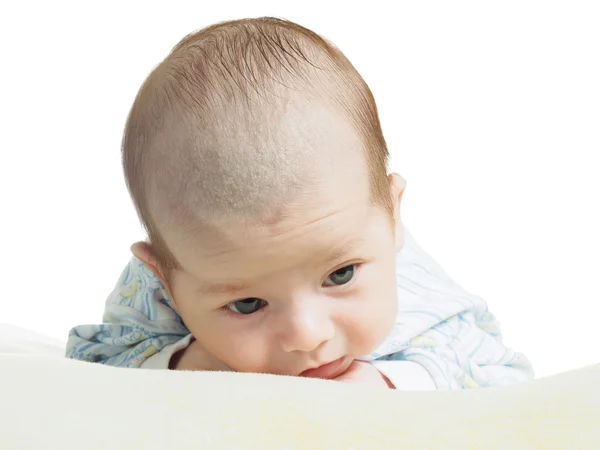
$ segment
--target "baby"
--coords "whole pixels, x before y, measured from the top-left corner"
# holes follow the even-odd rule
[[[102,325],[83,325],[70,330],[67,357],[117,366],[191,370],[227,370],[322,378],[410,390],[455,389],[516,383],[533,378],[528,359],[502,345],[498,325],[483,300],[461,289],[416,245],[401,222],[400,205],[406,182],[399,175],[387,173],[388,154],[373,96],[363,79],[340,51],[318,35],[292,22],[269,18],[232,21],[214,25],[185,37],[150,75],[136,97],[125,128],[122,150],[126,182],[149,240],[132,245],[133,257],[108,300]]]

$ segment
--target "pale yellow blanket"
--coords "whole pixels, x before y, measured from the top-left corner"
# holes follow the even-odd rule
[[[577,448],[600,449],[600,365],[513,387],[454,392],[406,392],[379,390],[327,381],[252,374],[156,371],[137,369],[119,369],[53,357],[0,354],[0,449],[7,449],[301,449],[530,449]]]

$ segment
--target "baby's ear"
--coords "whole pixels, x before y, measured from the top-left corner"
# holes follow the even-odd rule
[[[171,286],[168,284],[159,267],[157,259],[151,246],[147,242],[141,241],[131,245],[130,249],[135,258],[141,261],[160,281],[165,289],[173,307],[177,311],[177,306],[171,291]]]
[[[162,274],[159,269],[157,259],[154,254],[150,245],[147,242],[141,241],[133,244],[130,249],[134,257],[141,261],[145,265],[158,277],[163,284],[165,284]]]
[[[388,177],[390,184],[392,199],[394,206],[395,234],[396,240],[395,245],[397,252],[402,248],[404,243],[403,226],[401,219],[401,200],[407,184],[403,177],[396,173],[391,173]]]

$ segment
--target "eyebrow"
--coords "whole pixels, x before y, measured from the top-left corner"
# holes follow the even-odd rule
[[[202,295],[207,295],[226,294],[233,295],[250,287],[246,284],[238,283],[240,284],[232,283],[217,283],[219,284],[205,285],[196,290],[196,293]]]
[[[361,237],[359,238],[353,238],[342,243],[342,245],[337,245],[331,249],[329,254],[327,256],[322,262],[328,263],[340,259],[353,251],[357,248],[365,244],[365,239]]]
[[[251,288],[247,283],[216,283],[209,285],[205,285],[196,290],[196,293],[202,295],[210,295],[225,294],[234,295],[239,292]],[[365,243],[365,238],[354,238],[344,242],[342,245],[332,246],[328,254],[323,260],[324,263],[330,263],[347,255]]]

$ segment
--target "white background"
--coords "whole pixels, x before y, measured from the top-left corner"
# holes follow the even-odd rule
[[[506,343],[530,357],[539,377],[600,361],[598,318],[600,311],[600,180],[600,9],[597,2],[562,1],[446,2],[272,2],[256,1],[131,2],[13,2],[0,10],[0,116],[1,274],[0,321],[16,324],[65,340],[70,326],[100,321],[104,302],[129,257],[129,244],[144,237],[126,191],[120,165],[120,140],[126,116],[139,86],[151,70],[185,34],[217,21],[252,16],[270,15],[292,19],[332,40],[346,53],[374,91],[395,169],[409,182],[403,201],[403,220],[418,242],[466,289],[485,298],[502,324]]]

